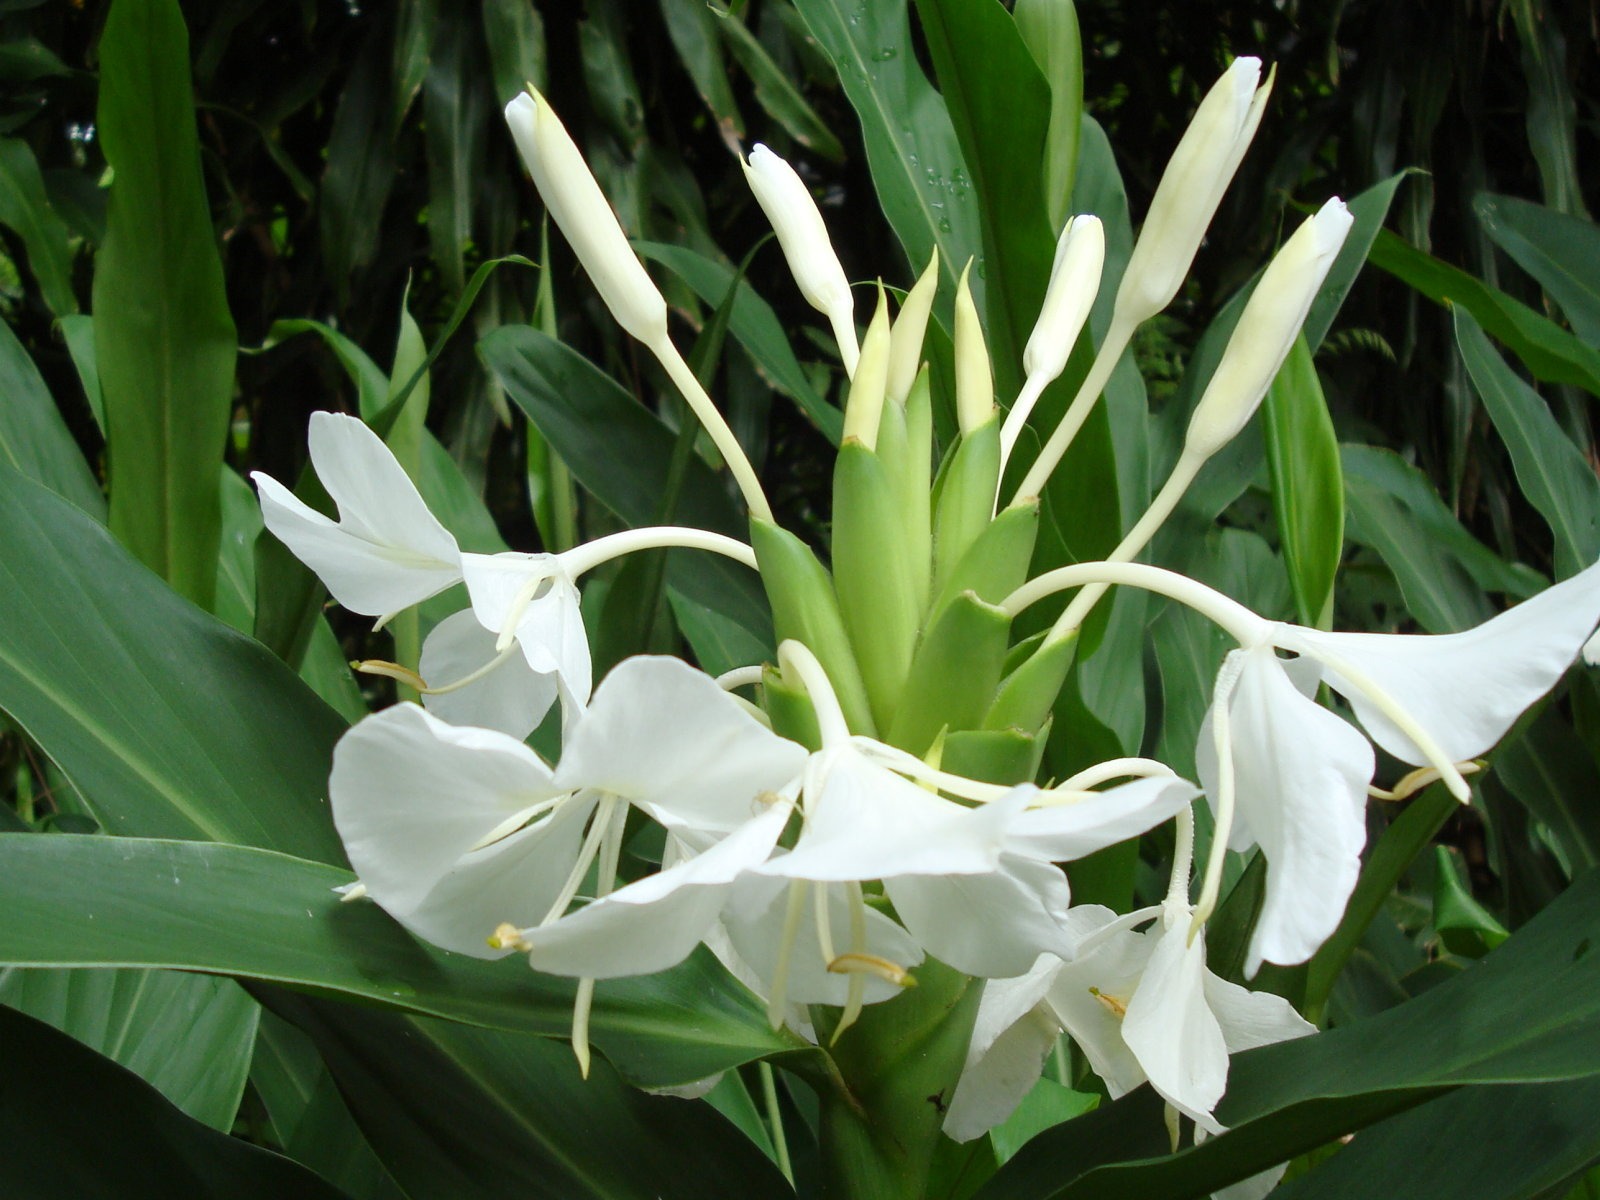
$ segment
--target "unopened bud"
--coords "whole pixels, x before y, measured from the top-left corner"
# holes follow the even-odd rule
[[[1342,200],[1334,197],[1295,231],[1265,270],[1244,309],[1208,385],[1191,418],[1184,451],[1199,458],[1208,458],[1238,434],[1254,413],[1292,347],[1312,303],[1344,241],[1353,220]]]
[[[937,289],[939,258],[936,246],[927,267],[907,295],[893,324],[887,390],[889,398],[900,404],[904,403],[915,381],[922,362],[922,351],[927,324]]]
[[[845,411],[843,438],[858,440],[869,449],[875,449],[885,397],[891,347],[891,333],[886,296],[880,282],[878,292],[878,304],[861,346],[859,363],[852,379]]]
[[[666,338],[667,316],[665,301],[631,248],[615,215],[574,142],[543,96],[534,90],[517,95],[506,107],[505,116],[521,156],[552,218],[567,239],[613,317],[630,335],[650,346]]]
[[[969,260],[960,277],[954,310],[954,358],[956,382],[956,405],[959,428],[963,434],[972,432],[990,419],[994,411],[994,392],[989,357],[980,320],[968,285],[971,264]]]
[[[1072,217],[1064,228],[1058,241],[1046,294],[1040,313],[1023,353],[1024,375],[1053,380],[1061,374],[1097,295],[1104,259],[1104,234],[1101,220],[1089,214]]]
[[[808,189],[789,163],[758,142],[743,165],[747,182],[775,232],[796,283],[807,301],[829,319],[848,375],[855,376],[858,352],[849,284],[831,244],[824,221]]]
[[[1272,78],[1258,88],[1261,61],[1251,56],[1236,59],[1204,98],[1163,173],[1122,280],[1116,302],[1118,314],[1135,325],[1163,310],[1172,301],[1188,271],[1223,195],[1253,137],[1272,86]]]

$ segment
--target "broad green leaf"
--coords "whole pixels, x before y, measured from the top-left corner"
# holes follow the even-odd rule
[[[23,243],[27,253],[28,265],[37,281],[46,304],[57,317],[77,313],[78,306],[71,279],[72,260],[68,229],[51,207],[37,162],[29,145],[20,139],[2,138],[0,142],[0,225],[9,226]]]
[[[1555,574],[1564,579],[1600,558],[1600,481],[1586,456],[1560,428],[1543,399],[1511,370],[1464,307],[1455,308],[1456,339],[1474,385],[1496,429],[1507,445],[1521,491],[1549,524],[1555,539]]]
[[[1338,444],[1317,371],[1305,338],[1299,336],[1270,387],[1263,408],[1265,442],[1280,540],[1300,624],[1326,628],[1332,613],[1334,580],[1343,550],[1344,508]]]
[[[1474,209],[1485,231],[1506,253],[1531,275],[1561,308],[1578,337],[1591,346],[1600,347],[1600,229],[1593,223],[1529,201],[1483,192],[1474,199]]]
[[[835,446],[840,440],[843,421],[842,411],[818,395],[803,371],[774,312],[746,281],[740,278],[727,326],[771,386],[796,402]],[[688,248],[661,243],[641,242],[634,245],[643,258],[661,263],[685,281],[706,304],[716,307],[722,305],[735,278],[735,271]]]
[[[1433,927],[1445,949],[1453,954],[1476,958],[1503,943],[1509,935],[1504,926],[1475,899],[1461,877],[1450,850],[1443,846],[1434,846],[1434,854]]]
[[[99,524],[54,494],[5,467],[0,470],[0,527],[6,530],[7,552],[0,560],[0,704],[78,786],[103,825],[112,832],[230,841],[271,847],[325,861],[343,861],[324,801],[329,754],[344,723],[262,647],[189,604],[140,566]]]
[[[200,168],[186,29],[176,0],[126,1],[113,5],[100,40],[99,138],[113,173],[106,238],[96,257],[93,296],[96,354],[106,413],[111,528],[136,556],[197,604],[209,609],[214,592],[220,520],[216,482],[231,408],[236,341]]]
[[[565,1037],[570,1029],[575,981],[534,973],[516,959],[494,962],[450,954],[416,940],[372,903],[343,903],[332,889],[354,881],[347,870],[242,846],[94,836],[0,834],[0,894],[9,919],[0,930],[0,962],[24,966],[161,967],[240,976],[490,1028]],[[769,1029],[762,1003],[729,976],[708,952],[700,951],[675,970],[654,976],[600,982],[590,1031],[595,1042],[629,1078],[645,1086],[680,1085],[758,1057],[805,1048],[795,1037]]]
[[[774,1165],[711,1106],[644,1094],[625,1084],[604,1061],[596,1061],[585,1081],[565,1042],[432,1020],[369,1012],[278,993],[270,1003],[312,1037],[375,1152],[406,1193],[420,1196],[627,1200],[700,1200],[711,1195],[756,1199],[793,1195]]]
[[[242,1095],[256,1033],[259,1008],[232,980],[155,970],[91,971],[7,968],[0,971],[0,1002],[58,1029],[138,1075],[194,1120],[225,1133],[232,1129]]]
[[[504,326],[479,342],[479,351],[515,403],[521,407],[572,471],[573,477],[625,523],[634,527],[651,524],[665,486],[674,435],[659,420],[583,357],[561,343],[529,327]],[[666,579],[681,594],[732,618],[765,643],[771,637],[770,615],[755,572],[718,556],[677,553],[670,555]],[[722,483],[699,458],[691,458],[677,509],[679,523],[744,538],[747,531]]]
[[[1511,350],[1538,381],[1574,384],[1600,397],[1600,352],[1525,305],[1468,274],[1422,252],[1388,231],[1380,231],[1372,246],[1368,260],[1438,303],[1469,311],[1480,326]]]
[[[858,115],[878,201],[911,264],[920,269],[937,246],[940,256],[941,293],[951,295],[963,264],[982,253],[983,242],[977,201],[948,110],[919,67],[909,28],[906,0],[887,0],[865,5],[856,0],[796,0],[795,6],[835,68],[846,95]],[[975,273],[971,288],[980,311],[986,311],[983,275]]]
[[[5,1070],[0,1073],[0,1112],[5,1118],[7,1153],[0,1157],[0,1193],[22,1200],[62,1197],[164,1200],[176,1196],[205,1200],[341,1200],[342,1194],[298,1164],[191,1120],[137,1076],[45,1024],[0,1005],[0,1045],[5,1046]]]
[[[105,520],[106,506],[98,484],[60,414],[40,374],[9,325],[0,322],[0,460],[65,498],[98,520]]]
[[[754,86],[756,102],[796,141],[814,153],[834,161],[842,161],[845,157],[843,148],[831,130],[805,99],[786,73],[775,62],[738,16],[720,13],[717,25],[733,57],[737,59]]]
[[[1043,301],[1054,254],[1054,237],[1044,193],[1040,154],[1051,119],[1050,89],[1009,14],[998,4],[976,4],[961,0],[918,0],[917,8],[945,104],[960,145],[967,171],[948,180],[952,194],[971,192],[979,211],[983,250],[973,273],[985,280],[984,327],[998,395],[1010,398],[1020,389],[1022,351]],[[997,76],[1006,80],[1003,89],[994,85]]]
[[[1195,1147],[1169,1154],[1159,1098],[1146,1088],[1037,1137],[999,1172],[979,1196],[1020,1200],[1116,1195],[1121,1200],[1202,1195],[1462,1085],[1546,1082],[1592,1078],[1600,1055],[1600,952],[1600,875],[1590,873],[1480,963],[1402,1005],[1330,1032],[1249,1051],[1233,1058],[1227,1094],[1215,1114],[1230,1131]]]

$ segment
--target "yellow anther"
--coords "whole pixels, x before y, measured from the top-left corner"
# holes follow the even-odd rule
[[[531,943],[523,937],[520,929],[513,924],[502,922],[487,939],[487,944],[493,949],[515,950],[521,952],[529,952],[533,948]]]
[[[1408,773],[1397,782],[1391,791],[1368,785],[1367,794],[1374,799],[1393,802],[1405,800],[1441,778],[1441,774],[1437,767],[1418,767]],[[1458,772],[1464,776],[1482,771],[1486,764],[1478,759],[1455,764]]]
[[[427,685],[417,672],[400,664],[382,660],[359,660],[350,662],[351,669],[359,673],[392,678],[406,684],[419,692],[427,691]]]
[[[1127,1002],[1117,997],[1101,992],[1098,988],[1090,987],[1089,992],[1119,1020],[1125,1018],[1127,1010]]]
[[[862,952],[848,952],[833,957],[827,964],[827,971],[836,974],[871,974],[897,986],[905,988],[916,986],[916,979],[904,967],[882,957]]]

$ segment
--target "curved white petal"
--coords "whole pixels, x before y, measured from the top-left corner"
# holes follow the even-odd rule
[[[971,1141],[1007,1119],[1038,1082],[1046,1059],[1056,1042],[1059,1028],[1047,1007],[1041,1004],[1023,1013],[988,1044],[980,1058],[970,1058],[959,1079],[945,1115],[943,1131],[956,1142]]]
[[[1267,646],[1247,651],[1229,708],[1237,810],[1267,858],[1266,896],[1248,950],[1247,975],[1253,975],[1262,960],[1285,964],[1303,962],[1322,944],[1338,924],[1357,878],[1365,835],[1366,788],[1374,768],[1373,750],[1358,730],[1303,695]],[[1215,764],[1208,752],[1196,754],[1208,795],[1216,795]],[[1210,741],[1208,728],[1200,743],[1203,752]]]
[[[1070,894],[1066,878],[1058,867],[1010,854],[1002,856],[997,870],[988,874],[892,876],[883,883],[905,928],[931,955],[964,973],[989,978],[1006,978],[1026,973],[1042,953],[1070,957],[1075,940],[1064,926]]]
[[[1314,1034],[1317,1027],[1303,1018],[1286,999],[1271,993],[1253,992],[1207,971],[1204,980],[1205,997],[1208,1006],[1217,1019],[1229,1055],[1260,1046]]]
[[[1452,761],[1465,761],[1492,748],[1522,712],[1556,683],[1600,622],[1600,563],[1468,631],[1444,635],[1396,635],[1324,632],[1285,626],[1281,645],[1315,657],[1341,660],[1368,676],[1435,738]],[[1345,696],[1374,741],[1403,761],[1424,766],[1428,760],[1366,694],[1329,663],[1325,673],[1328,684]]]
[[[1225,1092],[1228,1068],[1228,1053],[1219,1022],[1206,1003],[1204,938],[1197,935],[1191,942],[1186,910],[1156,937],[1154,949],[1122,1023],[1122,1035],[1154,1088],[1167,1100],[1197,1119],[1207,1117]]]
[[[312,462],[322,483],[336,504],[341,517],[337,523],[305,505],[280,483],[259,472],[254,472],[266,527],[320,577],[336,600],[351,611],[374,616],[397,612],[430,597],[461,579],[460,553],[456,541],[427,508],[412,482],[379,437],[358,419],[320,411],[312,415],[308,438]]]
[[[1107,1087],[1113,1100],[1146,1081],[1145,1071],[1122,1035],[1123,1016],[1135,993],[1155,946],[1155,935],[1120,931],[1060,968],[1047,993],[1046,1002]]]
[[[516,638],[530,669],[539,674],[557,676],[577,703],[587,702],[593,684],[591,659],[581,613],[579,592],[564,570],[557,555],[505,552],[493,555],[466,553],[461,556],[462,572],[474,614],[485,628],[500,635],[514,622]]]
[[[514,655],[480,679],[457,690],[439,694],[424,694],[422,704],[430,713],[450,723],[498,730],[521,741],[540,724],[557,697],[556,677],[533,673],[521,655]],[[496,658],[495,635],[484,628],[471,610],[463,610],[438,623],[424,641],[418,671],[430,686],[442,686],[467,677]]]
[[[675,965],[690,953],[716,921],[737,878],[770,856],[792,808],[788,803],[775,804],[705,852],[675,866],[631,883],[544,927],[523,931],[531,946],[528,960],[535,969],[563,975],[602,978],[653,973]]]
[[[665,825],[731,832],[760,811],[759,795],[784,788],[798,776],[808,755],[804,748],[775,734],[753,718],[708,676],[675,658],[640,656],[623,661],[603,681],[565,745],[556,778],[570,786],[589,786],[627,798]]]
[[[1199,789],[1184,779],[1152,777],[1130,781],[1075,803],[1046,805],[1021,812],[1007,831],[1007,849],[1055,862],[1070,861],[1141,834],[1177,814],[1199,795]]]

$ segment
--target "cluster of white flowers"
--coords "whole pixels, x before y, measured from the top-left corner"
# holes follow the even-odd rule
[[[1561,676],[1600,618],[1600,565],[1468,633],[1438,637],[1328,633],[1267,620],[1188,578],[1134,561],[1202,464],[1247,423],[1289,350],[1351,222],[1334,199],[1297,230],[1262,276],[1194,417],[1175,473],[1109,561],[1071,565],[1027,582],[998,607],[1009,618],[1048,594],[1080,589],[1035,654],[1070,640],[1105,587],[1132,586],[1162,594],[1211,618],[1240,645],[1224,659],[1197,751],[1201,787],[1148,759],[1113,759],[1050,787],[969,780],[853,726],[820,647],[785,639],[769,672],[810,703],[818,738],[810,749],[775,733],[764,711],[735,692],[764,678],[759,665],[717,680],[674,658],[627,659],[594,688],[576,581],[595,566],[639,548],[688,547],[758,566],[751,547],[706,531],[668,527],[614,534],[560,554],[464,554],[380,439],[355,418],[317,413],[310,426],[311,460],[340,513],[335,523],[271,479],[257,475],[266,525],[321,577],[339,604],[382,621],[460,582],[471,606],[434,627],[415,667],[379,664],[422,694],[359,722],[338,744],[330,786],[334,815],[364,893],[419,936],[455,952],[489,957],[522,953],[534,968],[581,979],[573,1042],[585,1062],[587,1010],[594,980],[668,969],[704,941],[767,998],[771,1019],[810,1033],[806,1005],[837,1006],[839,1029],[910,984],[925,955],[990,981],[946,1130],[967,1139],[1001,1121],[1037,1078],[1045,1055],[1064,1029],[1115,1096],[1148,1080],[1173,1108],[1212,1132],[1231,1052],[1312,1031],[1284,1000],[1223,981],[1205,968],[1204,925],[1216,903],[1225,850],[1259,847],[1268,864],[1265,898],[1247,964],[1304,962],[1335,929],[1358,876],[1375,743],[1469,798],[1461,771]],[[1261,115],[1258,61],[1239,59],[1208,96],[1170,164],[1119,289],[1110,330],[1078,395],[1007,507],[1032,503],[1083,421],[1136,326],[1169,304]],[[547,206],[620,323],[661,361],[714,438],[758,521],[771,517],[753,470],[668,338],[665,307],[548,103],[523,94],[506,115]],[[846,440],[873,449],[883,415],[901,413],[918,368],[938,268],[929,269],[890,326],[885,303],[858,344],[849,289],[810,195],[788,164],[758,145],[745,169],[806,298],[830,319],[851,382]],[[957,405],[963,437],[993,434],[993,489],[1038,396],[1063,370],[1099,287],[1105,245],[1098,220],[1085,214],[1063,229],[1043,311],[1024,356],[1025,388],[1000,423],[980,327],[964,283],[956,306]],[[1125,915],[1071,903],[1063,864],[1171,821],[1178,823],[1171,886],[1162,904]],[[633,809],[665,831],[660,868],[626,881],[621,864]],[[1216,814],[1214,847],[1192,900],[1193,803],[1203,792]],[[523,743],[560,699],[562,751],[552,764]],[[1319,682],[1345,697],[1366,734],[1314,700]],[[925,606],[930,568],[917,564]]]

